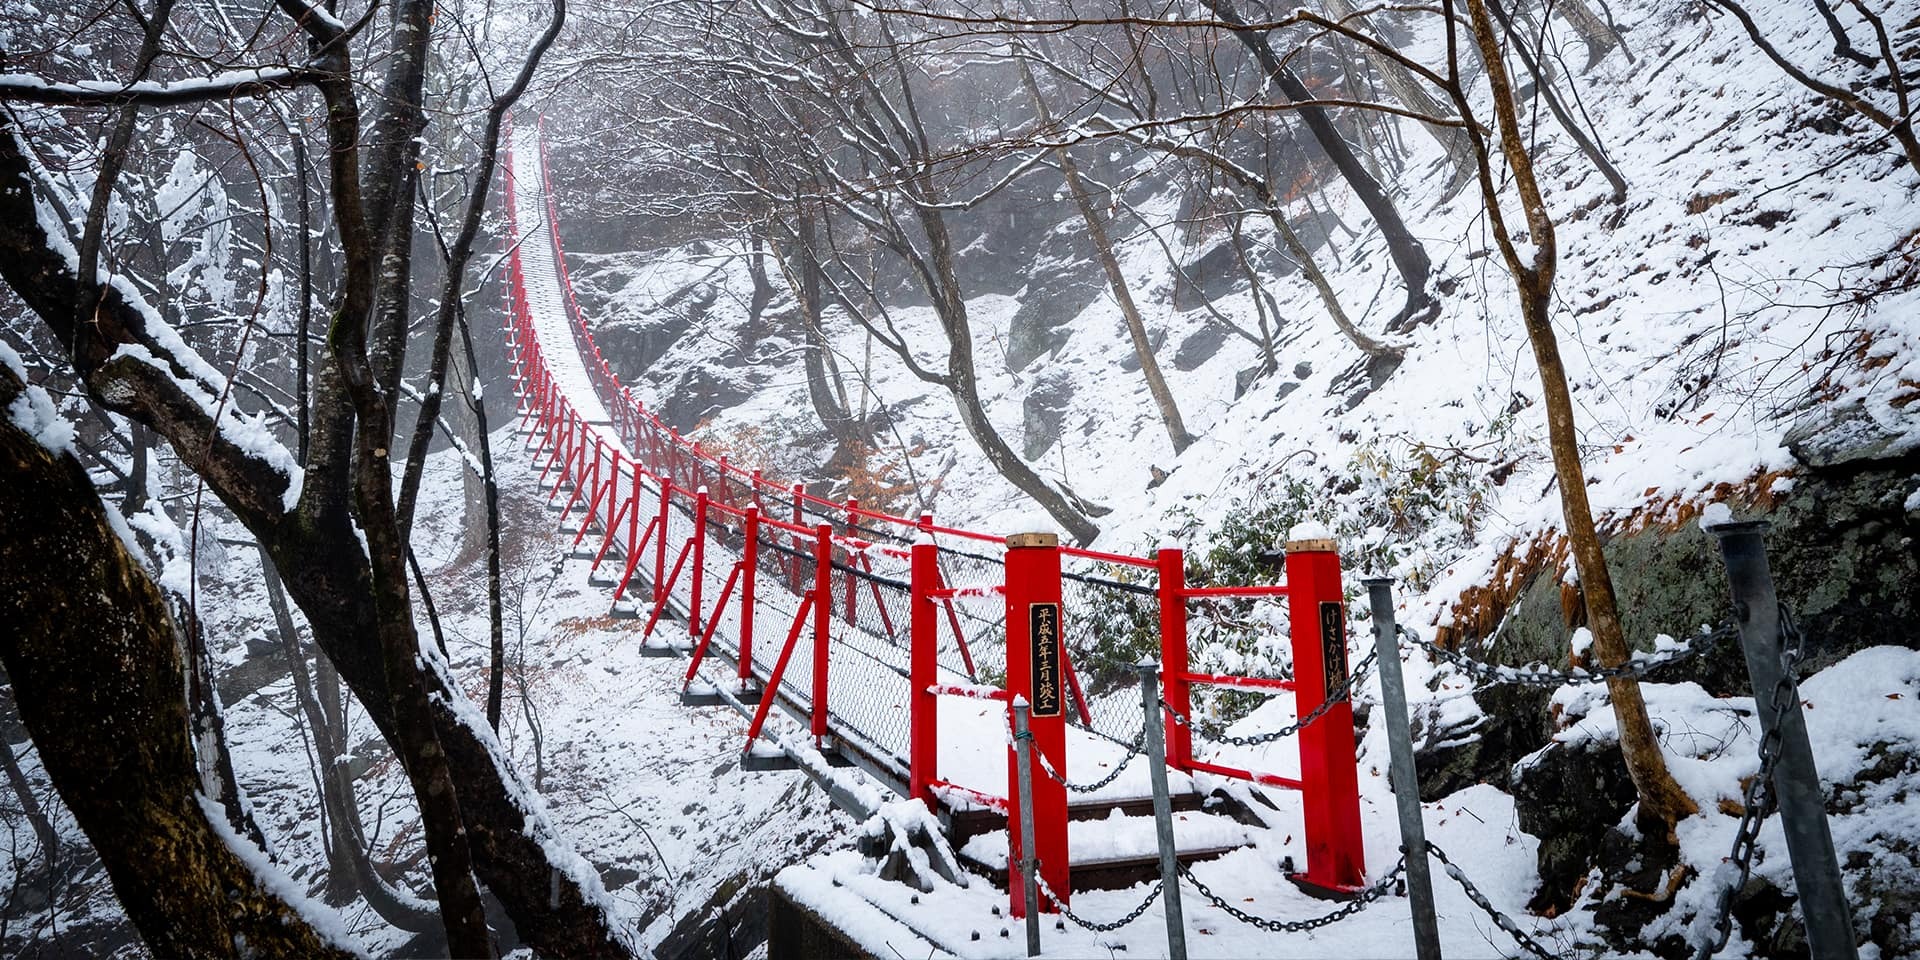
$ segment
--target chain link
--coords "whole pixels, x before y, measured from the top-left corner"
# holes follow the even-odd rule
[[[1737,879],[1722,883],[1715,896],[1712,911],[1712,936],[1700,945],[1694,960],[1708,960],[1725,947],[1730,938],[1732,923],[1731,905],[1733,897],[1748,881],[1761,827],[1777,805],[1772,782],[1772,771],[1782,751],[1784,734],[1782,728],[1787,714],[1799,701],[1795,671],[1803,655],[1804,637],[1785,605],[1781,604],[1777,610],[1781,644],[1781,673],[1773,691],[1774,717],[1770,728],[1761,736],[1758,751],[1761,766],[1743,789],[1743,811],[1727,861],[1737,869]],[[1716,870],[1716,880],[1723,875]]]
[[[1569,684],[1598,682],[1621,677],[1637,677],[1657,668],[1698,656],[1727,638],[1737,637],[1737,629],[1729,623],[1690,643],[1683,649],[1661,656],[1631,659],[1615,666],[1591,669],[1576,667],[1566,671],[1554,670],[1539,662],[1517,667],[1489,663],[1425,640],[1404,625],[1397,625],[1397,634],[1404,640],[1457,667],[1469,675],[1492,684],[1516,684],[1547,687],[1557,687]]]
[[[1514,920],[1494,907],[1489,898],[1472,883],[1461,869],[1454,864],[1444,851],[1432,842],[1428,842],[1428,851],[1441,862],[1446,872],[1463,890],[1472,902],[1483,912],[1487,914],[1496,925],[1514,939],[1516,943],[1530,954],[1543,960],[1558,960],[1560,954],[1546,949],[1525,932]]]
[[[1377,650],[1368,653],[1352,670],[1344,681],[1317,707],[1291,724],[1275,730],[1248,736],[1237,736],[1223,733],[1206,738],[1236,746],[1255,746],[1274,742],[1294,735],[1319,719],[1337,705],[1349,701],[1352,689],[1376,659]],[[1161,705],[1176,725],[1193,729],[1193,721],[1162,698]]]
[[[1102,923],[1088,920],[1073,913],[1046,883],[1037,859],[1029,860],[1038,889],[1067,920],[1086,930],[1102,933],[1113,932],[1133,922],[1143,915],[1160,896],[1165,883],[1164,878],[1157,880],[1142,901],[1117,921]]]
[[[1109,773],[1100,780],[1087,784],[1078,784],[1067,780],[1063,774],[1055,770],[1048,758],[1036,748],[1030,754],[1037,759],[1040,767],[1049,778],[1065,787],[1070,792],[1088,794],[1096,792],[1117,780],[1134,758],[1143,753],[1146,734],[1144,729],[1128,747],[1126,753]],[[1013,734],[1012,738],[1017,741],[1020,735]],[[1026,738],[1031,741],[1031,731]]]
[[[1246,912],[1216,894],[1194,875],[1185,863],[1179,866],[1179,875],[1211,904],[1239,921],[1270,932],[1283,933],[1302,933],[1332,924],[1358,913],[1393,889],[1406,869],[1406,863],[1403,857],[1393,869],[1373,884],[1361,890],[1354,898],[1330,913],[1302,920],[1280,920],[1260,917]]]

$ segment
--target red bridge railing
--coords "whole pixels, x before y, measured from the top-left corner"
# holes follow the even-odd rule
[[[633,397],[596,346],[568,277],[541,141],[537,210],[523,210],[509,133],[506,164],[506,341],[521,429],[562,523],[577,522],[573,545],[611,592],[615,610],[646,617],[642,643],[657,650],[651,636],[671,614],[685,616],[688,689],[716,651],[731,659],[742,700],[757,697],[745,747],[751,753],[777,700],[805,722],[814,744],[855,756],[903,793],[933,803],[1016,812],[1017,801],[979,784],[942,780],[940,697],[1003,703],[1021,695],[1033,706],[1036,841],[1048,887],[1068,898],[1067,789],[1038,766],[1069,774],[1069,729],[1124,745],[1139,731],[1140,717],[1132,691],[1096,692],[1075,664],[1099,643],[1076,628],[1075,611],[1102,592],[1156,608],[1165,704],[1181,720],[1191,717],[1194,685],[1293,694],[1298,717],[1324,711],[1299,731],[1299,775],[1245,769],[1197,756],[1190,723],[1167,723],[1166,762],[1181,772],[1248,780],[1302,794],[1307,869],[1300,880],[1333,891],[1364,886],[1352,712],[1344,697],[1347,667],[1345,608],[1338,554],[1331,540],[1289,543],[1282,586],[1189,586],[1183,551],[1164,547],[1152,559],[1061,545],[1050,535],[1001,536],[937,525],[929,513],[910,519],[822,497],[711,455]],[[1195,602],[1284,598],[1293,658],[1292,680],[1192,670],[1188,611]],[[563,323],[580,363],[546,356],[540,336]],[[1005,739],[1004,726],[974,727],[958,735]],[[773,646],[755,632],[770,623],[785,630]],[[1010,864],[1019,859],[1017,831],[1009,830]],[[582,389],[592,393],[591,417],[581,414]],[[1008,784],[1014,783],[1014,752],[1007,748]],[[1020,885],[1010,884],[1018,913]]]

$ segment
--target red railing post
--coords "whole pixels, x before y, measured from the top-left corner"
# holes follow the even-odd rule
[[[622,455],[618,447],[610,447],[610,468],[605,481],[606,501],[606,516],[605,531],[610,537],[616,528],[618,520],[617,513],[617,504],[620,485],[619,469]]]
[[[637,459],[629,463],[632,469],[632,480],[629,501],[628,545],[625,558],[628,562],[627,567],[631,570],[635,552],[639,546],[639,526],[638,515],[641,508],[642,479],[642,468]]]
[[[1163,546],[1157,553],[1159,618],[1160,622],[1162,695],[1168,706],[1185,718],[1192,716],[1189,679],[1190,663],[1188,649],[1188,611],[1185,591],[1184,554],[1180,548]],[[1166,762],[1170,766],[1190,773],[1192,757],[1191,734],[1187,726],[1177,723],[1170,716],[1164,718],[1166,738]]]
[[[816,573],[815,591],[817,599],[813,606],[814,628],[813,672],[810,725],[816,748],[822,747],[827,731],[829,646],[831,619],[832,530],[830,524],[822,523],[817,526],[815,551]]]
[[[1358,797],[1355,732],[1350,702],[1342,700],[1299,733],[1302,798],[1307,868],[1300,881],[1328,890],[1351,891],[1365,884]],[[1285,556],[1289,627],[1293,652],[1297,716],[1304,716],[1319,708],[1347,679],[1346,617],[1337,544],[1332,539],[1304,539],[1287,542]]]
[[[737,662],[737,677],[744,681],[752,679],[754,610],[756,600],[757,558],[760,517],[760,507],[756,504],[749,504],[745,510],[743,545],[742,600]]]
[[[690,614],[688,622],[690,636],[697,640],[701,632],[702,608],[706,530],[710,496],[707,487],[702,486],[696,491],[695,506],[694,531],[692,537],[692,557],[693,565],[690,592]]]
[[[910,644],[910,708],[909,795],[936,809],[930,784],[938,778],[938,699],[930,690],[938,680],[937,648],[938,644],[938,612],[931,591],[939,588],[938,549],[931,535],[932,515],[922,514],[919,525],[921,529],[911,551],[909,636]]]
[[[1031,706],[1032,757],[1030,774],[1033,809],[1024,814],[1032,817],[1041,875],[1063,901],[1071,900],[1066,787],[1041,769],[1042,758],[1064,777],[1067,771],[1061,573],[1058,535],[1051,533],[1019,533],[1006,538],[1005,575],[1007,650],[1006,662],[1007,690],[1011,695],[1025,698]],[[1022,858],[1018,831],[1012,828],[1023,812],[1019,809],[1017,756],[1010,744],[1008,751],[1010,865]],[[1022,918],[1028,909],[1021,886],[1010,884],[1012,915]],[[1053,905],[1044,898],[1038,909],[1047,910]]]
[[[845,619],[850,624],[857,624],[857,578],[854,572],[856,564],[851,544],[848,548],[848,569],[846,573],[845,594]],[[856,535],[858,500],[850,497],[846,502],[846,527],[845,534],[850,544],[854,539],[859,539]]]
[[[797,527],[804,527],[803,509],[804,485],[796,483],[791,486],[792,508],[791,523]],[[791,558],[789,581],[791,591],[799,595],[803,590],[802,578],[803,574],[802,560],[797,556]],[[799,545],[796,537],[794,545],[797,549]]]
[[[663,477],[660,482],[661,496],[657,521],[658,530],[655,542],[655,556],[653,582],[655,604],[660,603],[665,594],[665,561],[666,545],[673,484],[671,480]]]

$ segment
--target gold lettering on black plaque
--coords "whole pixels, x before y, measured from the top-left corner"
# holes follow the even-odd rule
[[[1325,685],[1324,697],[1331,700],[1346,682],[1348,667],[1344,625],[1344,604],[1338,601],[1321,601],[1319,609]]]
[[[1031,680],[1033,692],[1031,711],[1032,717],[1052,717],[1061,715],[1063,699],[1060,648],[1060,625],[1061,609],[1059,603],[1034,603],[1029,606],[1030,637],[1032,648],[1032,669]]]

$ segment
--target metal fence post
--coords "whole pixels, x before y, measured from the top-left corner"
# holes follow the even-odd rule
[[[743,560],[740,626],[738,650],[737,677],[744,689],[746,682],[752,680],[754,615],[757,589],[760,509],[757,503],[749,503],[745,510],[742,553]]]
[[[690,586],[690,615],[688,619],[689,635],[697,641],[700,635],[703,610],[703,590],[705,578],[704,560],[706,540],[706,530],[709,513],[710,495],[708,487],[703,484],[697,490],[695,500],[695,519],[692,540],[692,578]]]
[[[1371,578],[1364,581],[1369,590],[1382,695],[1381,705],[1390,754],[1389,778],[1399,817],[1417,956],[1420,960],[1440,960],[1441,955],[1415,760],[1411,742],[1405,687],[1398,650],[1396,617],[1392,601],[1392,578]]]
[[[1147,763],[1151,780],[1163,886],[1162,891],[1170,960],[1187,960],[1183,912],[1179,889],[1179,869],[1176,843],[1172,826],[1171,802],[1166,767],[1157,665],[1149,661],[1136,666],[1143,704],[1143,760]]]
[[[1704,530],[1715,536],[1726,567],[1735,617],[1753,687],[1764,738],[1777,736],[1781,748],[1771,774],[1813,958],[1817,960],[1855,960],[1857,952],[1845,888],[1824,810],[1824,798],[1798,698],[1797,683],[1782,662],[1780,610],[1765,550],[1764,531],[1771,525],[1764,520],[1702,524]]]
[[[815,529],[815,601],[812,611],[814,622],[813,673],[810,702],[810,730],[816,749],[823,749],[828,732],[828,712],[832,584],[832,530],[828,523],[819,523]]]
[[[1018,851],[1010,851],[1017,856],[1024,904],[1029,908],[1024,910],[1028,957],[1040,954],[1040,924],[1039,895],[1036,879],[1036,867],[1031,764],[1031,734],[1029,728],[1029,703],[1023,696],[1015,695],[1010,704],[1016,761],[1018,807],[1011,813],[1018,821],[1017,832],[1020,842]],[[1015,864],[1010,857],[1009,867],[1014,868]]]

